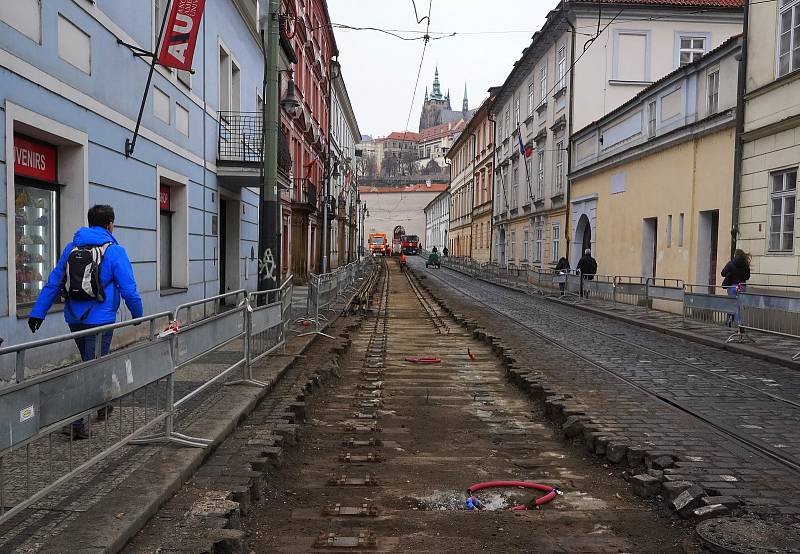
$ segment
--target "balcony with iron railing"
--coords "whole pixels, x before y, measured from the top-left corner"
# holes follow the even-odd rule
[[[293,184],[292,205],[293,209],[304,209],[314,213],[318,207],[318,198],[316,186],[311,181],[306,178],[293,178]]]
[[[236,112],[224,111],[219,113],[219,125],[217,157],[218,178],[223,185],[234,188],[259,186],[261,181],[261,168],[263,152],[262,145],[263,135],[262,116],[261,112]],[[282,132],[278,132],[278,173],[286,178],[287,183],[292,164],[287,138]]]

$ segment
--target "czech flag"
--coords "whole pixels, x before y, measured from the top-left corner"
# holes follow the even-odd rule
[[[522,141],[521,135],[521,131],[518,126],[518,146],[520,154],[525,158],[530,157],[533,151],[533,147],[525,147]]]

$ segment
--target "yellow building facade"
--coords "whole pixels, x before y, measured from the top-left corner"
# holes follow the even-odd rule
[[[741,50],[741,39],[734,38],[700,59],[669,75],[599,121],[576,133],[572,140],[573,170],[570,180],[570,228],[574,229],[570,259],[573,268],[585,248],[591,248],[597,261],[599,274],[680,279],[687,283],[720,285],[720,271],[730,257],[733,200],[736,88],[738,63],[735,57]]]

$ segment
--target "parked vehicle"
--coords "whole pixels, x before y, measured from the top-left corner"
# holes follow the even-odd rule
[[[370,233],[368,239],[370,251],[373,255],[380,255],[385,256],[391,253],[391,248],[389,244],[385,233]]]
[[[402,239],[402,253],[409,255],[417,255],[419,251],[419,237],[416,235],[405,235]]]

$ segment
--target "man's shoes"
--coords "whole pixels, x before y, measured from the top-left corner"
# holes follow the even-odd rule
[[[74,440],[82,440],[89,439],[90,436],[86,429],[83,425],[70,425],[62,427],[62,432],[65,436],[70,437]]]
[[[114,409],[113,406],[107,406],[102,408],[98,409],[97,414],[97,421],[104,421],[109,418]]]

